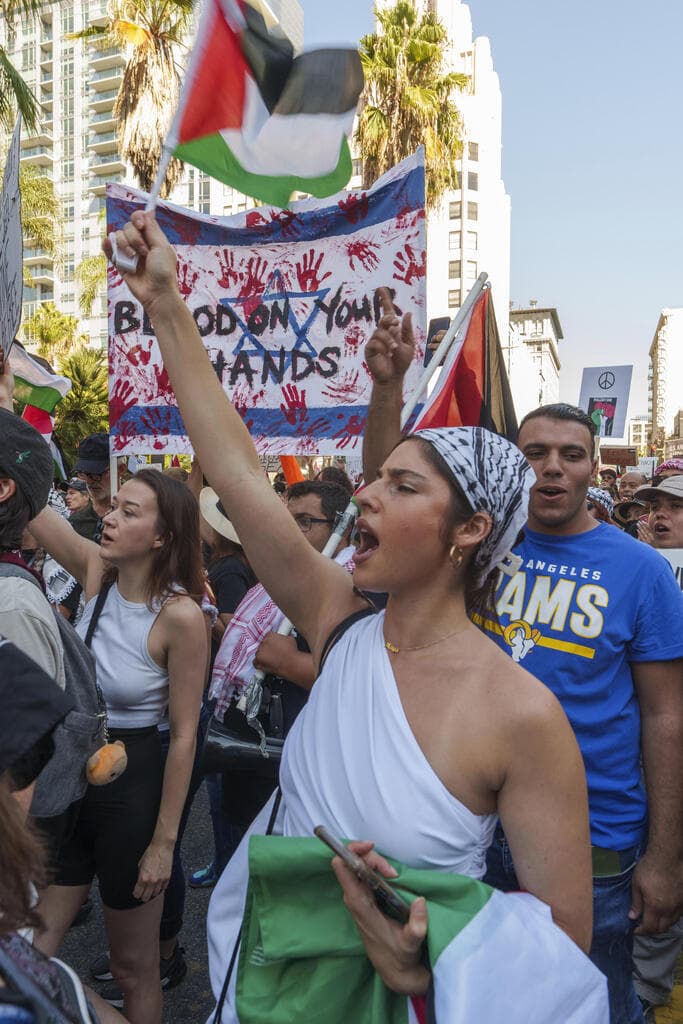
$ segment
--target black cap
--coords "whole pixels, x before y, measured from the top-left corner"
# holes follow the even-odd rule
[[[103,474],[109,467],[109,439],[107,433],[97,433],[85,438],[78,446],[77,461],[73,469],[75,473],[79,472],[97,474]]]
[[[0,772],[9,769],[27,755],[36,744],[53,731],[55,727],[73,707],[73,702],[47,673],[20,649],[4,638],[0,638],[0,705],[3,709],[0,718]]]
[[[83,493],[87,491],[87,486],[84,480],[74,477],[66,481],[59,482],[58,489],[62,491],[75,490]]]
[[[0,408],[0,477],[13,478],[29,506],[32,519],[46,506],[53,480],[54,472],[53,456],[43,436],[29,423],[5,409]]]

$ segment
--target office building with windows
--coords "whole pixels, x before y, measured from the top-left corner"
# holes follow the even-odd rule
[[[53,180],[61,208],[62,232],[59,257],[56,261],[25,239],[24,264],[31,274],[32,284],[24,289],[24,320],[44,301],[53,301],[60,311],[77,316],[92,345],[107,346],[106,296],[102,293],[95,301],[90,319],[80,317],[75,269],[84,258],[99,254],[103,231],[106,183],[120,181],[135,186],[133,171],[119,157],[116,121],[112,114],[127,54],[116,47],[105,49],[68,36],[90,25],[105,25],[108,17],[106,0],[62,0],[60,4],[45,5],[38,19],[17,21],[11,36],[5,23],[0,25],[0,40],[41,104],[42,114],[37,132],[22,134],[21,163],[31,165]],[[170,201],[206,213],[229,215],[255,205],[252,201],[195,168],[188,166]],[[303,45],[303,12],[299,0],[272,0],[271,6],[299,51]]]
[[[559,401],[559,382],[560,366],[559,343],[564,337],[556,307],[541,307],[532,299],[527,307],[519,308],[509,307],[509,333],[506,339],[500,339],[517,414],[520,418],[538,406]]]
[[[649,451],[650,438],[652,427],[652,423],[647,415],[639,415],[628,420],[627,431],[628,445],[637,448],[639,457],[644,457],[648,455]]]
[[[662,309],[649,351],[650,365],[651,414],[653,442],[663,454],[663,441],[674,436],[676,417],[680,410],[681,394],[681,382],[683,378],[683,307]]]

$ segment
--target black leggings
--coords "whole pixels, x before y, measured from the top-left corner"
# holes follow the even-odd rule
[[[163,777],[163,767],[158,730],[156,726],[145,729],[129,730],[110,730],[111,742],[119,738],[125,743],[129,764],[121,777],[105,786],[88,786],[85,796],[73,808],[73,826],[58,851],[56,885],[89,885],[97,875],[102,901],[108,908],[119,910],[132,909],[142,904],[132,895],[138,876],[138,864],[153,836],[160,806]]]

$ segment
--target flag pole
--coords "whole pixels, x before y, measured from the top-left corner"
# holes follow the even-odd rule
[[[404,404],[401,415],[401,430],[404,429],[418,403],[427,390],[429,384],[440,368],[442,361],[448,353],[460,329],[483,290],[488,279],[488,273],[481,272],[457,314],[454,318],[439,345],[408,400]]]
[[[161,188],[165,179],[167,170],[172,156],[172,149],[164,143],[158,166],[155,181],[145,206],[145,212],[153,211],[156,207],[158,201]]]

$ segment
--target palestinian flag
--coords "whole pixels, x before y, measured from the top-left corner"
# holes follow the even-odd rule
[[[426,1001],[399,995],[386,988],[368,960],[358,930],[343,902],[340,888],[330,868],[331,854],[315,839],[252,835],[249,841],[249,878],[235,990],[238,1024],[279,1024],[284,1021],[304,1021],[308,1024],[425,1024],[608,1024],[609,1014],[606,979],[563,931],[553,923],[549,908],[528,893],[505,894],[471,878],[442,871],[406,868],[392,861],[399,873],[393,884],[408,903],[421,894],[427,900],[428,928],[425,951],[432,973],[432,990]],[[223,1013],[222,1024],[234,1024],[235,1017]]]
[[[67,378],[54,373],[46,362],[33,357],[16,341],[11,350],[10,360],[15,380],[15,400],[51,415],[59,402],[71,389],[71,381]]]
[[[190,64],[166,147],[175,155],[243,193],[280,208],[286,206],[292,193],[298,190],[323,198],[343,188],[351,176],[352,167],[348,139],[364,79],[357,51],[348,49],[315,50],[295,56],[292,44],[280,30],[267,4],[256,0],[205,0]]]
[[[486,288],[474,304],[447,354],[434,387],[418,415],[413,430],[460,426],[480,426],[502,435],[515,443],[517,436],[517,421],[508,378],[503,359],[490,289]]]

